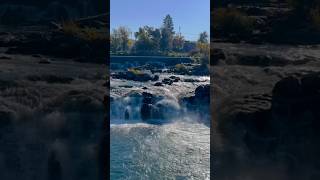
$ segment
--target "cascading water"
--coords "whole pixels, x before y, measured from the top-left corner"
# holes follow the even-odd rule
[[[193,77],[179,76],[182,78],[194,78],[198,80],[197,82],[186,82],[182,81],[169,85],[158,87],[153,85],[155,82],[141,82],[115,79],[111,79],[111,127],[110,137],[111,141],[111,161],[110,178],[115,180],[120,179],[155,179],[159,180],[164,179],[210,179],[210,127],[204,122],[209,120],[200,119],[197,114],[190,111],[181,101],[182,98],[190,96],[194,94],[194,90],[200,85],[205,84],[209,84],[209,77]],[[160,79],[168,78],[171,74],[161,74]],[[209,111],[201,113],[209,115]],[[151,103],[146,105],[146,102]],[[207,116],[201,116],[202,118]]]

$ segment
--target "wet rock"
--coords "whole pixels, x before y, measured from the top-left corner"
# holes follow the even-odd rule
[[[128,85],[122,85],[118,87],[128,88],[132,88],[134,86]]]
[[[57,160],[56,153],[54,152],[52,152],[49,157],[48,162],[48,180],[62,180],[62,168],[61,163]]]
[[[153,85],[156,86],[163,86],[163,85],[161,82],[157,82]]]
[[[175,82],[179,82],[181,80],[180,77],[174,76],[170,76],[170,79],[174,80],[172,81]]]
[[[48,83],[60,83],[67,84],[71,83],[74,79],[70,77],[66,77],[53,75],[40,75],[42,76],[34,75],[30,75],[25,78],[31,81],[44,81]]]
[[[222,60],[225,60],[226,58],[225,54],[224,54],[223,50],[214,48],[213,51],[212,60],[210,61],[210,65],[215,65],[220,64],[218,63]]]
[[[41,64],[51,64],[51,60],[47,58],[42,58],[41,61],[40,59],[38,63]]]
[[[0,59],[3,60],[8,60],[13,59],[11,57],[7,56],[0,56]]]
[[[149,93],[145,92],[143,92],[142,95],[143,99],[142,101],[142,105],[140,111],[141,116],[142,120],[146,121],[148,120],[160,118],[161,113],[160,113],[158,108],[155,104],[157,100],[157,97]]]
[[[282,79],[276,83],[272,91],[272,95],[262,94],[251,94],[240,97],[234,97],[226,104],[219,108],[219,128],[232,143],[244,143],[251,155],[258,157],[269,157],[271,154],[274,155],[281,149],[283,153],[292,155],[298,165],[303,162],[314,163],[316,154],[320,147],[317,142],[320,135],[319,131],[320,125],[319,121],[320,117],[320,77],[319,73],[314,73],[305,75],[300,78],[291,76]]]
[[[130,116],[128,109],[126,109],[125,112],[125,120],[127,120],[131,117]]]
[[[210,86],[209,84],[207,85],[202,85],[196,88],[195,93],[195,95],[190,97],[183,98],[182,100],[188,104],[193,106],[194,105],[200,105],[209,106],[210,100]]]
[[[162,80],[163,85],[164,84],[171,85],[173,84],[173,80],[168,78],[166,78]]]
[[[196,79],[185,79],[182,81],[187,82],[200,82],[200,80]]]

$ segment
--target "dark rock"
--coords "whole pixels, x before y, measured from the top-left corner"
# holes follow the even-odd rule
[[[200,80],[196,79],[184,79],[184,82],[200,82]]]
[[[49,157],[48,162],[48,180],[62,180],[62,168],[61,163],[57,160],[56,153],[54,152],[52,152]]]
[[[156,86],[163,86],[163,85],[161,82],[157,82],[153,85]]]
[[[128,85],[121,85],[118,87],[128,88],[132,88],[134,86]]]
[[[131,117],[130,116],[128,109],[126,109],[125,112],[125,120],[127,120]]]
[[[210,85],[202,85],[198,87],[197,87],[195,91],[195,96],[201,98],[208,98],[209,100],[210,94]]]
[[[11,57],[7,56],[0,56],[0,59],[3,60],[8,60],[13,59]]]
[[[181,80],[180,77],[174,76],[170,76],[170,79],[174,80],[172,81],[175,82],[179,82]]]
[[[42,58],[39,62],[39,64],[51,64],[51,60],[47,58]]]
[[[190,105],[200,105],[209,106],[210,100],[210,86],[209,84],[207,85],[202,85],[196,88],[195,93],[195,95],[190,97],[184,98],[183,101]]]
[[[289,77],[281,80],[277,83],[276,84],[273,90],[273,96],[274,98],[281,97],[279,98],[292,97],[296,97],[300,95],[301,93],[301,88],[300,84],[299,79],[298,79],[294,77]]]
[[[220,61],[221,60],[225,60],[226,58],[225,54],[224,54],[223,50],[219,49],[215,49],[214,47],[213,51],[212,60],[210,61],[210,65],[217,65]]]
[[[75,79],[68,77],[64,77],[53,75],[44,75],[40,76],[36,75],[30,75],[26,77],[28,78],[27,79],[31,81],[44,81],[48,83],[62,83],[67,84],[72,83],[70,82],[74,80]]]
[[[163,85],[164,84],[171,85],[173,84],[173,80],[168,78],[166,78],[162,80]]]

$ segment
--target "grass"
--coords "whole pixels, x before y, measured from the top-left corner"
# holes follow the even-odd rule
[[[143,72],[139,70],[133,68],[129,68],[128,71],[129,72],[133,73],[135,75],[139,75],[143,74]]]
[[[312,24],[316,30],[320,31],[320,6],[318,6],[310,10],[310,16],[312,23]]]
[[[254,19],[243,13],[238,10],[232,9],[222,8],[218,8],[213,10],[213,25],[214,31],[223,33],[224,34],[235,34],[243,36],[247,36],[251,34],[254,28]]]
[[[100,41],[108,42],[109,40],[109,38],[107,32],[102,29],[95,28],[89,27],[82,27],[78,24],[75,22],[71,21],[67,21],[62,23],[62,31],[66,34],[71,36],[76,37],[85,41],[91,42]]]

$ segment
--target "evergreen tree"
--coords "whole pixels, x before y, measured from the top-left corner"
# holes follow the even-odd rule
[[[164,18],[163,23],[163,25],[161,29],[161,40],[160,44],[161,50],[166,51],[170,51],[172,48],[172,43],[175,32],[174,31],[174,26],[173,21],[170,15],[168,15]]]

